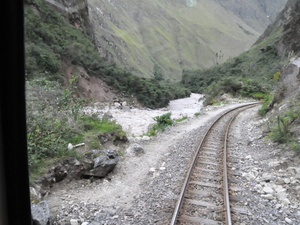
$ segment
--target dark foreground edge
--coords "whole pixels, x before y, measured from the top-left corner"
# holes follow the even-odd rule
[[[10,0],[1,2],[2,9],[0,18],[1,28],[1,46],[0,50],[1,58],[0,63],[1,67],[0,82],[0,225],[27,225],[32,224],[30,208],[29,181],[28,174],[27,151],[26,126],[25,88],[24,51],[24,29],[23,0]]]

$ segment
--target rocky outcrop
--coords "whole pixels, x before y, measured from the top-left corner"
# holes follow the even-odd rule
[[[284,57],[290,53],[298,53],[300,50],[300,45],[298,40],[300,35],[299,23],[300,17],[300,2],[297,0],[288,0],[288,1],[283,10],[279,14],[274,22],[270,25],[268,27],[255,43],[258,44],[267,39],[273,36],[274,41],[275,42],[274,46],[275,46],[279,54]]]
[[[35,181],[35,188],[32,188],[31,193],[31,198],[36,201],[40,201],[44,195],[50,193],[51,189],[55,184],[64,180],[71,180],[85,178],[93,177],[98,178],[102,178],[106,176],[113,171],[119,160],[117,152],[109,150],[90,150],[92,151],[87,151],[81,159],[71,158],[62,159],[60,162],[48,170],[47,173],[42,176]]]
[[[94,33],[92,24],[89,17],[89,13],[87,0],[44,0],[53,6],[59,11],[60,11],[65,14],[66,18],[69,20],[72,25],[85,31],[91,38],[94,42]]]
[[[276,86],[278,86],[276,91],[281,93],[282,97],[286,97],[295,95],[295,94],[299,93],[300,89],[300,57],[296,57],[296,58],[291,59],[289,64],[284,67],[282,71],[281,76],[280,83]]]

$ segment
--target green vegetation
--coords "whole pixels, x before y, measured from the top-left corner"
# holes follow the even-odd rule
[[[194,116],[197,117],[201,114],[199,113],[195,113]]]
[[[274,142],[276,142],[280,144],[288,144],[290,148],[299,151],[300,149],[299,139],[296,138],[299,137],[299,131],[293,128],[299,126],[300,122],[300,103],[298,103],[298,105],[291,106],[291,108],[285,112],[280,115],[277,115],[270,119],[269,120],[269,132],[268,137]]]
[[[120,141],[125,140],[126,136],[120,125],[116,124],[115,121],[111,121],[103,119],[98,119],[95,115],[87,116],[81,112],[84,102],[82,99],[78,99],[74,97],[74,89],[69,89],[61,90],[60,85],[57,81],[49,81],[45,79],[38,79],[26,83],[27,87],[27,111],[28,143],[28,150],[29,164],[31,175],[37,174],[44,168],[44,164],[50,161],[54,161],[59,158],[69,156],[79,157],[75,150],[68,150],[68,142],[74,145],[84,142],[86,149],[102,148],[99,137],[108,133],[112,136],[112,139],[116,145]]]
[[[177,122],[181,122],[189,118],[186,116],[182,116],[184,117],[174,120]]]
[[[273,94],[270,94],[266,95],[262,106],[259,110],[258,112],[261,116],[265,116],[267,112],[271,109],[274,102],[274,96]]]
[[[167,113],[160,116],[155,117],[154,119],[156,122],[150,129],[150,130],[146,135],[150,136],[154,136],[156,135],[158,131],[164,131],[166,128],[174,123],[173,119],[171,119],[171,113]]]
[[[185,70],[183,73],[182,82],[185,87],[190,88],[192,92],[204,93],[207,95],[206,104],[209,104],[217,96],[227,93],[231,94],[234,96],[251,97],[259,100],[264,98],[270,91],[274,83],[279,79],[280,73],[278,73],[285,62],[285,59],[279,57],[275,48],[269,45],[273,38],[273,36],[271,39],[253,47],[253,48],[237,57],[230,60],[220,65],[218,65],[206,70],[197,70],[189,71]]]

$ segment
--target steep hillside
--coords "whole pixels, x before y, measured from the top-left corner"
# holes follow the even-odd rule
[[[231,13],[218,3],[209,0],[195,1],[188,1],[180,0],[174,1],[168,0],[160,1],[156,0],[150,1],[124,0],[120,1],[112,0],[108,1],[90,0],[89,5],[90,16],[95,32],[96,42],[101,55],[116,63],[127,70],[140,76],[147,77],[153,77],[155,72],[159,69],[165,78],[174,81],[179,80],[183,69],[187,69],[206,68],[235,56],[249,48],[259,36],[259,32],[255,31],[239,18]]]
[[[269,137],[274,141],[280,143],[286,143],[288,147],[298,151],[300,151],[300,147],[299,143],[300,137],[300,56],[300,46],[299,41],[300,35],[299,31],[300,11],[300,2],[296,0],[289,0],[285,8],[275,22],[264,34],[261,39],[266,40],[269,35],[277,34],[277,38],[275,44],[276,49],[278,50],[279,54],[283,56],[288,55],[290,59],[289,63],[282,68],[281,73],[268,100],[265,103],[260,112],[264,114],[268,113],[268,127],[266,128],[269,133]],[[277,30],[279,27],[283,31],[279,33]]]
[[[80,86],[80,80],[87,78],[90,88],[92,85],[89,78],[91,76],[97,77],[99,83],[105,83],[114,88],[121,95],[134,96],[145,106],[152,108],[166,106],[170,99],[185,96],[190,92],[179,87],[175,84],[159,83],[157,79],[147,79],[138,77],[124,70],[119,68],[113,63],[109,63],[105,58],[101,57],[97,51],[93,42],[93,37],[88,36],[89,30],[85,24],[89,24],[88,16],[88,12],[85,7],[71,6],[65,10],[62,4],[57,5],[49,4],[43,0],[27,0],[25,6],[25,39],[26,61],[26,76],[27,80],[43,79],[58,82],[66,87],[70,84],[69,79],[73,76]],[[86,94],[85,97],[92,97],[95,99],[100,99],[94,96],[98,93],[91,93],[92,89],[99,93],[103,93],[105,90],[97,91],[97,89],[106,89],[105,85],[99,87],[85,90]],[[77,92],[84,89],[78,86]],[[77,94],[83,97],[83,92]],[[84,3],[84,0],[79,2]]]
[[[224,0],[214,0],[232,12],[241,19],[247,24],[254,29],[259,32],[264,32],[268,25],[269,25],[275,20],[278,14],[284,7],[287,1],[288,0],[271,0],[273,1],[265,0]]]
[[[300,8],[299,2],[296,0],[289,0],[285,7],[275,20],[273,24],[272,23],[255,43],[260,43],[267,39],[268,37],[273,36],[277,37],[275,44],[276,49],[278,50],[279,54],[283,56],[287,54],[292,51],[296,53],[300,51],[300,46],[299,42],[300,32],[299,26],[300,16],[299,12]]]

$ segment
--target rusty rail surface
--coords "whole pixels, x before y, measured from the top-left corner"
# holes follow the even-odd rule
[[[227,125],[224,138],[223,157],[223,186],[224,204],[223,204],[225,215],[225,221],[221,221],[228,225],[232,225],[231,218],[230,208],[229,193],[228,183],[227,166],[227,145],[229,134],[229,130],[231,125],[233,121],[240,112],[252,107],[253,107],[259,103],[253,103],[245,105],[239,106],[226,112],[221,116],[215,120],[213,124],[209,127],[201,141],[198,147],[195,155],[192,161],[192,163],[189,169],[186,177],[174,211],[170,225],[174,225],[177,223],[180,211],[182,207],[189,183],[192,174],[200,154],[201,150],[204,145],[205,140],[207,140],[210,133],[217,123],[223,119],[227,115],[237,110],[239,112],[232,116],[232,117]],[[207,220],[195,217],[186,216],[185,214],[180,217],[186,218],[189,222],[189,224],[193,223],[200,224],[198,223],[207,224],[220,224],[219,221],[215,221]]]

